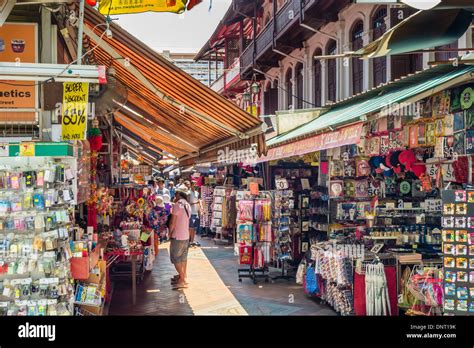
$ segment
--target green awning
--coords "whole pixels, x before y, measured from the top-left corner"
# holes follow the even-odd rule
[[[380,38],[359,50],[354,53],[364,58],[372,58],[405,53],[430,48],[446,45],[458,40],[467,30],[472,22],[472,12],[462,9],[447,9],[441,10],[419,11],[389,30]]]
[[[327,112],[322,115],[318,118],[306,124],[284,134],[275,137],[267,141],[267,146],[272,146],[298,138],[308,136],[331,127],[336,127],[355,122],[360,120],[362,116],[370,114],[379,111],[385,107],[398,103],[404,102],[428,91],[433,92],[438,87],[449,88],[449,86],[442,86],[448,83],[461,83],[473,79],[470,73],[474,73],[474,66],[462,66],[454,67],[450,65],[443,65],[421,72],[359,95],[346,101],[341,102],[335,105]]]

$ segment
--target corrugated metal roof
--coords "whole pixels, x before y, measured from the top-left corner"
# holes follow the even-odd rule
[[[395,103],[400,103],[446,83],[465,74],[469,74],[474,72],[474,66],[461,66],[457,67],[449,66],[440,66],[394,82],[334,105],[330,110],[322,115],[318,118],[298,128],[273,138],[266,142],[268,146],[274,146],[298,138],[308,136],[329,127],[334,127],[359,120],[362,116],[377,112],[383,108]]]

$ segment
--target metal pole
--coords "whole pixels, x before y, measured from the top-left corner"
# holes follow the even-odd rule
[[[82,64],[82,59],[83,39],[84,20],[85,4],[85,0],[80,0],[79,19],[78,28],[78,32],[77,53],[77,64],[80,65]]]

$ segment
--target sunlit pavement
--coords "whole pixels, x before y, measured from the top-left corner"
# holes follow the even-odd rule
[[[274,283],[259,282],[257,285],[248,279],[238,282],[237,270],[239,266],[232,246],[217,245],[211,240],[198,238],[203,247],[190,248],[188,259],[188,278],[189,288],[181,290],[173,290],[169,279],[176,274],[174,269],[169,260],[169,243],[161,244],[159,254],[155,262],[154,269],[137,288],[137,304],[132,306],[131,287],[129,281],[121,281],[115,283],[109,315],[288,315],[336,315],[327,305],[320,304],[306,295],[300,285],[295,284],[294,280],[279,280]]]

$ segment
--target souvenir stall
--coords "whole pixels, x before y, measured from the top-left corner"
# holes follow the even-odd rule
[[[238,248],[239,264],[244,265],[249,265],[249,268],[242,268],[238,270],[239,282],[244,278],[250,278],[256,284],[259,278],[263,278],[267,282],[269,280],[268,271],[268,265],[271,261],[272,257],[272,246],[273,238],[272,233],[271,210],[271,197],[270,193],[264,191],[260,192],[252,185],[250,191],[237,191],[237,220],[236,247]]]
[[[368,115],[360,144],[329,149],[320,164],[320,176],[326,175],[329,200],[329,239],[337,245],[360,242],[365,256],[353,257],[351,263],[354,269],[352,282],[333,282],[330,292],[327,284],[331,285],[331,275],[318,268],[317,255],[326,255],[325,246],[315,241],[310,242],[310,249],[299,268],[297,282],[304,283],[308,293],[317,294],[343,314],[370,315],[414,315],[469,314],[471,302],[469,247],[469,192],[465,187],[472,184],[472,142],[474,134],[474,95],[471,85],[463,85],[434,95],[412,104],[403,105],[393,113]],[[370,294],[379,277],[385,281],[388,296],[383,303],[376,303]],[[349,296],[342,295],[350,284],[353,296],[349,312]],[[393,300],[399,296],[401,300],[398,306],[393,306]],[[331,295],[340,299],[338,304]]]
[[[39,316],[52,315],[73,315],[74,293],[71,270],[71,263],[77,255],[71,248],[69,243],[71,239],[74,225],[74,207],[77,202],[77,160],[73,156],[73,146],[66,143],[21,142],[2,145],[0,179],[0,265],[0,291],[2,298],[0,309],[3,315]]]

